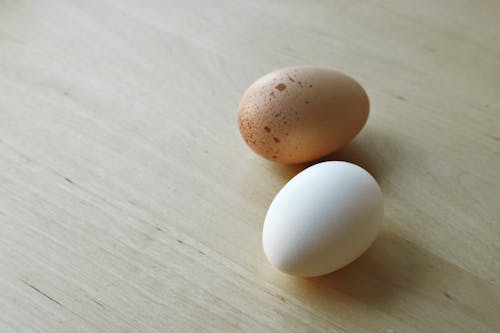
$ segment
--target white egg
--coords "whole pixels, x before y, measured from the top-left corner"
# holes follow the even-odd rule
[[[355,260],[373,243],[382,224],[384,213],[383,197],[380,188],[375,180],[367,171],[356,165],[347,162],[331,161],[317,164],[306,169],[290,180],[275,197],[266,215],[263,231],[263,245],[266,256],[273,266],[288,274],[300,276],[314,276],[323,275],[339,269]]]

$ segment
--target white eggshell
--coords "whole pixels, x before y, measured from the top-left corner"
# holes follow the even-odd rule
[[[266,256],[273,266],[288,274],[300,276],[314,276],[323,275],[339,269],[355,260],[371,245],[377,236],[383,220],[384,210],[382,193],[375,179],[363,168],[347,162],[331,161],[317,164],[306,169],[290,180],[275,197],[266,215],[263,231],[263,245]]]

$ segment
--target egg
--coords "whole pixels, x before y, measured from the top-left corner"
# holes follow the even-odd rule
[[[238,107],[238,122],[241,135],[247,144],[258,154],[270,160],[286,164],[299,163],[314,160],[333,152],[353,139],[366,123],[369,112],[369,101],[366,92],[355,80],[340,72],[331,69],[312,67],[293,67],[278,70],[265,75],[253,83],[244,94]]]
[[[323,275],[339,269],[357,259],[375,240],[383,221],[384,209],[382,193],[375,179],[366,171],[360,167],[347,162],[330,161],[317,164],[306,169],[295,176],[281,189],[272,202],[265,218],[262,237],[264,252],[271,264],[285,273],[300,276],[314,276]]]

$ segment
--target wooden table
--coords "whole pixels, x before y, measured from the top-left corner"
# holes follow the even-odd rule
[[[3,1],[0,5],[0,332],[500,332],[500,1],[347,1],[96,1]],[[263,255],[261,236],[263,219],[274,194],[305,165],[281,166],[255,156],[240,138],[236,121],[236,107],[245,88],[261,75],[276,68],[305,64],[334,67],[351,75],[364,85],[371,99],[371,114],[367,126],[352,143],[328,159],[354,161],[375,175],[386,197],[385,228],[373,246],[358,260],[340,271],[321,278],[305,279],[289,277],[272,268]]]

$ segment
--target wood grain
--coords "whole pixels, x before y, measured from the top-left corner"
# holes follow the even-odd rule
[[[0,328],[1,332],[494,332],[500,331],[500,28],[498,1],[248,1],[12,1],[0,0]],[[364,85],[371,99],[372,110],[367,126],[351,144],[326,159],[353,161],[370,171],[380,183],[386,198],[385,228],[375,244],[358,260],[340,271],[321,278],[299,279],[283,275],[268,265],[261,247],[261,227],[266,210],[277,190],[306,165],[281,166],[256,157],[239,137],[235,111],[243,91],[254,80],[272,69],[300,64],[334,67],[351,75]]]

